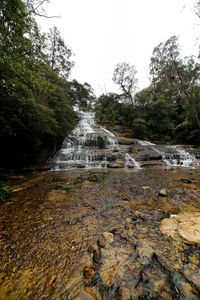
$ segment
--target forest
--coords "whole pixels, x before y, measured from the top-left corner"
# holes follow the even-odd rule
[[[35,162],[45,161],[58,147],[62,142],[65,136],[73,129],[77,121],[74,109],[76,106],[80,110],[94,110],[98,121],[109,128],[115,125],[127,126],[131,131],[132,137],[154,141],[190,144],[198,144],[200,137],[200,68],[199,57],[181,57],[179,41],[177,36],[170,37],[167,41],[163,41],[153,49],[150,65],[151,84],[139,92],[137,88],[137,72],[134,66],[127,63],[119,63],[113,73],[113,80],[121,90],[120,94],[112,93],[102,94],[97,99],[90,84],[86,83],[82,84],[75,80],[70,80],[69,75],[74,65],[71,48],[66,44],[56,27],[51,28],[48,33],[41,33],[36,20],[38,13],[36,1],[8,0],[1,0],[0,5],[0,136],[1,141],[0,160],[1,169],[8,168],[20,168],[31,165]]]
[[[96,103],[96,114],[102,124],[107,124],[112,127],[115,123],[127,126],[131,129],[132,135],[136,138],[164,142],[199,144],[200,135],[200,63],[193,57],[181,58],[179,41],[177,36],[172,36],[165,42],[163,42],[154,48],[151,59],[150,68],[151,84],[146,88],[136,93],[137,87],[137,73],[135,67],[127,63],[119,63],[113,73],[113,81],[121,88],[122,94],[113,94],[101,95]]]

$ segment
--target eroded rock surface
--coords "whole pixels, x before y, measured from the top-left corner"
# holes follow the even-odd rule
[[[200,183],[198,170],[182,169],[166,170],[162,168],[147,169],[136,172],[131,169],[83,171],[85,170],[36,174],[29,178],[25,177],[13,182],[13,192],[10,199],[0,205],[0,241],[1,251],[0,274],[0,300],[26,299],[93,300],[172,299],[200,299],[200,245],[199,241],[200,203]],[[159,193],[164,187],[167,191],[167,197],[160,197]],[[189,179],[184,181],[180,178]]]
[[[166,219],[162,220],[160,227],[161,232],[173,238],[175,235],[179,235],[182,238],[188,242],[195,243],[200,243],[200,211],[191,212],[185,211],[179,214],[175,215],[171,215],[171,217]]]

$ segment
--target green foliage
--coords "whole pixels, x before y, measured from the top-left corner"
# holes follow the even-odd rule
[[[10,187],[2,183],[0,183],[0,202],[4,202],[8,197],[10,193]]]
[[[56,71],[60,74],[67,77],[70,73],[71,69],[72,68],[74,64],[70,59],[72,53],[70,48],[66,46],[64,41],[61,36],[59,31],[58,31],[57,27],[53,27],[49,32],[47,35],[46,41],[47,47],[47,60],[52,70]]]
[[[95,110],[97,119],[98,119],[101,124],[111,124],[109,125],[117,124],[121,124],[122,119],[121,118],[121,111],[123,106],[120,102],[120,96],[116,94],[112,93],[105,95],[104,94],[99,97],[95,104]]]
[[[137,118],[133,120],[132,125],[133,136],[134,136],[138,138],[145,139],[147,132],[147,128],[146,123],[144,119]]]
[[[80,84],[77,80],[73,80],[73,81],[67,83],[66,90],[67,95],[70,97],[72,104],[78,106],[80,110],[86,111],[90,111],[92,108],[95,101],[95,98],[94,93],[92,88],[88,83]]]
[[[179,86],[176,82],[160,81],[141,91],[135,95],[135,103],[133,104],[123,102],[123,100],[120,96],[115,94],[101,95],[97,101],[95,108],[97,117],[101,124],[111,125],[125,125],[132,129],[132,136],[135,138],[168,142],[172,141],[183,142],[198,143],[198,139],[200,134],[199,130],[193,125],[191,114],[190,115],[191,109],[184,95],[179,89]],[[198,95],[200,90],[196,85],[193,91],[195,91],[196,99],[200,99]]]
[[[160,216],[160,220],[167,218],[170,218],[170,214],[166,213],[164,213]]]
[[[133,153],[133,148],[131,147],[128,148],[128,153],[131,153],[129,154]]]
[[[104,137],[99,135],[97,138],[97,148],[104,149],[106,144],[106,136]]]
[[[56,190],[63,190],[69,192],[67,191],[72,191],[75,187],[75,186],[71,184],[66,186],[60,185],[55,185],[54,188]]]
[[[43,149],[47,149],[50,153],[55,145],[60,143],[69,131],[71,131],[75,125],[75,117],[72,105],[72,100],[66,90],[69,89],[67,80],[59,75],[68,74],[72,65],[69,59],[71,55],[71,51],[64,43],[58,31],[55,29],[54,33],[55,37],[55,49],[53,65],[49,65],[48,49],[46,48],[46,44],[51,43],[51,39],[45,41],[45,37],[40,33],[35,20],[31,18],[29,12],[21,0],[2,0],[0,3],[0,129],[1,148],[0,163],[2,167],[10,168],[22,167],[25,165],[32,164],[38,157]]]
[[[101,173],[92,173],[89,177],[89,181],[94,182],[98,182],[99,183],[103,181],[104,181],[105,178],[105,174]]]
[[[125,97],[126,98],[133,103],[133,99],[137,86],[138,81],[136,77],[136,74],[137,72],[134,65],[131,65],[127,63],[118,63],[116,67],[113,74],[113,81],[119,86],[123,93],[123,94]]]

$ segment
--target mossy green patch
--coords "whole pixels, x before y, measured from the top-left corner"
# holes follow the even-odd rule
[[[75,188],[75,186],[71,184],[66,186],[60,185],[56,185],[55,184],[54,189],[58,190],[71,191]]]
[[[105,177],[106,176],[102,173],[95,173],[97,174],[93,173],[95,174],[91,174],[88,179],[90,180],[88,181],[96,182],[100,182],[104,181]]]
[[[165,218],[170,218],[170,214],[167,213],[163,213],[160,218],[161,220]]]

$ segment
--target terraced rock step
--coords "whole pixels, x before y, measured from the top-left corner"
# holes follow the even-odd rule
[[[145,167],[162,166],[177,167],[175,166],[188,167],[196,167],[199,163],[200,155],[200,151],[199,147],[167,145],[157,145],[148,141],[142,141],[138,139],[130,138],[122,136],[116,136],[108,130],[96,124],[94,113],[79,112],[79,122],[76,128],[72,131],[70,135],[65,138],[62,147],[51,161],[51,166],[52,170],[64,170],[76,168],[131,168],[137,170]]]

